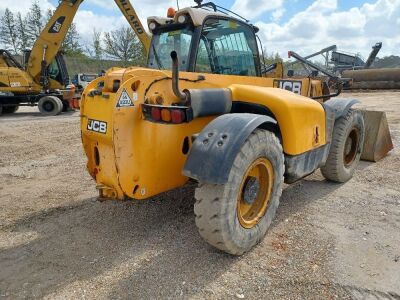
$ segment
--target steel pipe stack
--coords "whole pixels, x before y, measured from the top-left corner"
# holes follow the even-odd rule
[[[342,73],[342,78],[353,78],[353,83],[350,89],[400,89],[400,68],[383,68],[381,69],[373,69],[351,70],[347,70]]]

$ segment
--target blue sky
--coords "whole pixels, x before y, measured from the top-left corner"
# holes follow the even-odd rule
[[[304,10],[312,4],[315,0],[286,0],[284,6],[285,12],[279,22],[280,23],[286,22],[297,13]],[[97,14],[119,16],[120,13],[114,4],[112,0],[110,0],[110,5],[109,10],[103,7],[95,4],[95,1],[92,2],[88,1],[84,1],[81,8],[92,11]],[[372,3],[375,1],[357,0],[338,0],[338,10],[348,10],[354,7],[358,7],[366,3]],[[233,0],[218,0],[213,2],[227,8],[232,8],[235,1]],[[270,20],[272,16],[272,12],[266,12],[259,16],[250,20],[255,21],[261,21]],[[50,0],[49,2],[55,6],[57,6],[58,0]],[[132,4],[135,5],[136,2],[140,2],[140,0],[131,0]],[[209,2],[206,0],[204,0],[204,2]],[[264,1],[268,3],[268,0]],[[159,4],[162,5],[162,2]]]
[[[379,55],[400,55],[400,0],[213,0],[217,4],[233,10],[249,19],[261,29],[259,35],[268,52],[278,52],[284,57],[289,49],[303,54],[312,53],[335,43],[340,50],[355,53],[360,53],[366,58],[375,42],[383,42],[383,47]],[[127,25],[126,21],[112,0],[84,0],[74,20],[83,44],[90,44],[94,29],[104,33]],[[136,9],[143,23],[146,23],[146,17],[153,15],[165,16],[167,8],[171,6],[176,6],[176,0],[130,0]],[[25,14],[33,0],[0,0],[0,15],[7,7],[15,13],[19,12]],[[37,0],[43,9],[54,8],[58,5],[58,0]],[[181,7],[194,5],[194,0],[179,0]]]

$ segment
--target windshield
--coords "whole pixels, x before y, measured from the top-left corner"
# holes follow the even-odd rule
[[[153,35],[152,43],[149,55],[148,67],[155,69],[171,69],[171,65],[172,63],[170,55],[171,51],[176,51],[178,55],[179,59],[179,67],[180,71],[188,71],[188,63],[191,43],[193,32],[189,27],[178,28],[174,26],[175,27],[169,28],[165,28],[159,31]]]

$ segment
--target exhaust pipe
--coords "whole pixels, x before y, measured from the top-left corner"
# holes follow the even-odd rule
[[[179,63],[176,51],[172,51],[170,54],[172,61],[172,88],[174,93],[183,103],[187,103],[189,99],[187,94],[180,91],[179,84]]]
[[[227,88],[203,89],[185,89],[182,93],[179,87],[179,70],[178,59],[176,51],[172,51],[170,55],[172,60],[172,88],[174,93],[180,100],[180,105],[185,106],[190,106],[193,113],[193,118],[199,117],[225,114],[230,112],[232,107],[232,99],[231,90]]]

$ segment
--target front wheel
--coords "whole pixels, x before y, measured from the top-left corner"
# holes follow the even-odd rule
[[[18,110],[19,106],[17,105],[13,105],[15,106],[7,106],[3,107],[3,113],[6,114],[10,114],[14,113]]]
[[[40,99],[38,103],[38,107],[40,112],[44,115],[50,116],[54,116],[60,114],[63,108],[63,104],[61,100],[58,97],[49,95],[50,96],[45,96]]]
[[[364,120],[361,112],[356,110],[350,109],[346,115],[336,120],[333,131],[333,135],[329,153],[325,165],[321,167],[321,171],[324,177],[329,180],[342,183],[347,181],[352,178],[359,161],[363,149],[365,130]]]
[[[282,147],[279,141],[273,133],[257,129],[248,138],[235,159],[229,175],[228,181],[225,185],[200,184],[195,193],[196,202],[194,207],[196,222],[200,235],[211,245],[230,254],[240,255],[249,250],[263,238],[274,217],[282,191],[284,168],[284,160]]]

